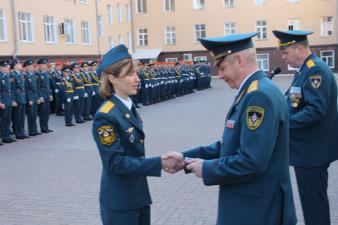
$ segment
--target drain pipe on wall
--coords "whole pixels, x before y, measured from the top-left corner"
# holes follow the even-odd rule
[[[102,55],[100,47],[100,37],[98,23],[98,0],[95,0],[96,17],[96,24],[97,30],[96,28],[97,33],[96,31],[97,35],[97,43],[98,53],[101,58],[102,58]]]
[[[18,47],[17,29],[16,24],[16,15],[15,0],[13,0],[11,1],[12,5],[11,3],[12,8],[12,12],[13,30],[14,48],[12,55],[13,58],[16,58],[17,57]]]

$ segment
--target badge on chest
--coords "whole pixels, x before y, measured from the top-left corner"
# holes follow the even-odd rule
[[[226,128],[228,128],[233,129],[235,126],[236,121],[232,120],[227,120],[226,123]]]
[[[295,108],[299,106],[301,97],[301,88],[299,87],[292,86],[290,89],[289,94],[289,98],[291,105],[291,106]]]
[[[129,135],[129,139],[131,143],[134,143],[135,139],[134,132],[135,128],[134,127],[130,127],[130,129],[129,127],[127,131],[126,129],[126,133]]]

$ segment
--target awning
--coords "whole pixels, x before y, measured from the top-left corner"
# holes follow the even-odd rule
[[[161,53],[162,49],[148,49],[144,50],[136,50],[132,55],[133,59],[156,59],[159,55]]]

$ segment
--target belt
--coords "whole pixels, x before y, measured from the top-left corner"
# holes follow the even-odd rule
[[[92,86],[92,84],[83,84],[86,86]]]
[[[61,85],[61,83],[60,82],[56,82],[57,85]]]
[[[91,85],[95,86],[99,86],[99,84],[98,83],[94,83]]]
[[[72,91],[68,90],[70,91],[66,91],[66,93],[73,93],[75,91],[71,90]]]
[[[80,87],[76,87],[76,89],[84,89],[84,86],[78,86]]]

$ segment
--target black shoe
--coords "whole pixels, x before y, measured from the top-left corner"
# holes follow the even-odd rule
[[[54,131],[53,130],[47,129],[48,134],[49,133]]]
[[[85,121],[92,121],[93,119],[89,117],[88,118],[84,118]]]
[[[4,138],[3,143],[11,143],[13,142],[9,139],[5,139]]]
[[[82,120],[80,121],[76,121],[76,123],[84,123],[86,122]]]
[[[16,136],[16,139],[24,139],[24,137],[22,136]]]
[[[25,135],[22,137],[26,139],[31,137],[28,137],[30,136]]]
[[[29,136],[36,136],[38,134],[36,133],[31,133],[33,134],[29,134]]]
[[[36,135],[42,135],[42,133],[38,132],[37,131]]]
[[[2,143],[4,142],[0,141],[0,146],[4,144]]]
[[[41,130],[42,133],[49,133],[48,130]]]
[[[69,124],[66,124],[66,126],[71,127],[71,126],[75,126],[75,124],[71,124],[73,123]]]

